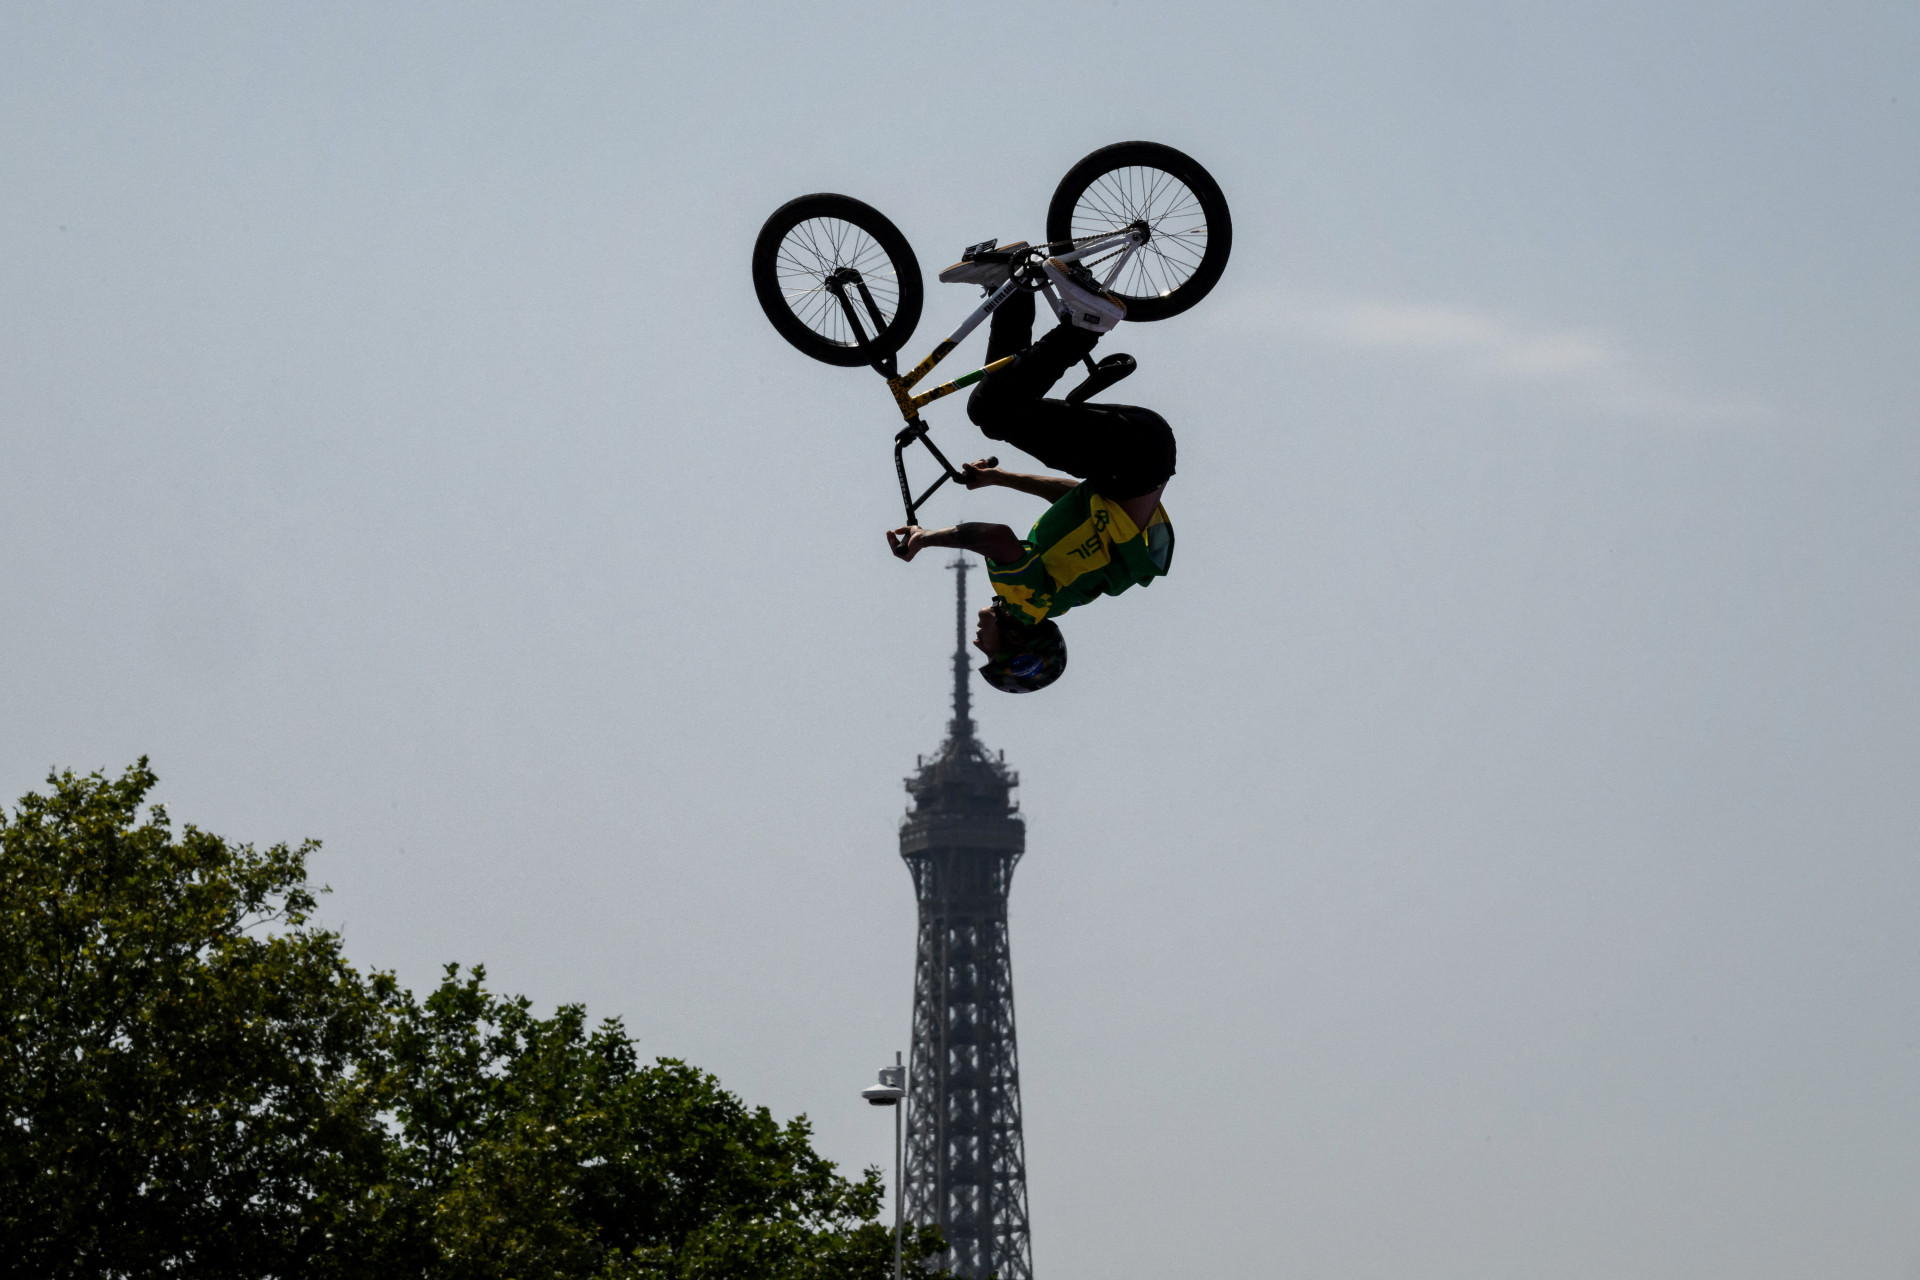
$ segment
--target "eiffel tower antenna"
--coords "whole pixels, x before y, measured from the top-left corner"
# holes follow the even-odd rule
[[[963,555],[958,555],[947,567],[955,571],[956,609],[956,648],[953,659],[953,718],[949,728],[950,735],[957,741],[971,739],[975,733],[970,714],[970,685],[971,663],[967,650],[966,630],[967,612],[966,577],[972,565]]]

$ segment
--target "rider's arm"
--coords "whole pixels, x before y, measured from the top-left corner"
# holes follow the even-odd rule
[[[1044,499],[1050,502],[1059,500],[1080,483],[1070,478],[1013,472],[999,467],[977,462],[962,466],[962,478],[969,489],[990,486],[1006,487]]]
[[[929,530],[908,526],[888,532],[889,545],[895,555],[910,561],[919,551],[929,547],[950,547],[977,552],[991,560],[1004,563],[1020,559],[1025,553],[1024,545],[1011,528],[1004,525],[968,522],[942,529]]]

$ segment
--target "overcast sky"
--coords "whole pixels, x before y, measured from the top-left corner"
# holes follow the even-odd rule
[[[1068,618],[1072,672],[1044,696],[976,695],[982,736],[1020,771],[1030,837],[1011,905],[1036,1267],[1043,1280],[1206,1274],[1494,1279],[1920,1277],[1920,528],[1920,8],[1908,3],[1209,4],[1091,5],[238,4],[0,5],[0,796],[36,788],[50,766],[115,770],[148,753],[175,818],[256,843],[318,836],[326,912],[357,961],[430,985],[443,961],[485,962],[497,987],[624,1018],[647,1052],[689,1058],[753,1102],[814,1118],[823,1150],[852,1168],[891,1162],[891,1127],[856,1094],[907,1040],[915,905],[896,847],[902,776],[942,737],[952,616],[943,557],[895,563],[890,399],[871,373],[813,364],[779,340],[754,303],[747,258],[761,220],[795,194],[842,190],[890,214],[930,273],[923,350],[973,304],[930,274],[985,236],[1038,238],[1054,183],[1086,151],[1130,137],[1173,143],[1208,165],[1232,202],[1237,238],[1225,280],[1200,308],[1105,340],[1141,362],[1120,395],[1163,412],[1180,436],[1172,576]],[[1032,521],[1030,498],[942,494],[928,518]],[[943,448],[986,451],[953,403],[928,413]]]

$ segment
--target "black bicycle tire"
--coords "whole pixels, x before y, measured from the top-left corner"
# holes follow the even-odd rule
[[[752,279],[760,305],[775,329],[800,352],[830,365],[852,367],[869,363],[869,356],[893,354],[908,342],[918,322],[924,302],[924,285],[917,259],[902,232],[878,210],[852,197],[831,193],[814,193],[786,202],[768,218],[757,238],[752,257]],[[878,335],[869,334],[869,349],[831,340],[805,323],[791,308],[781,287],[777,266],[780,247],[788,232],[811,218],[838,218],[868,233],[888,258],[899,287],[898,305],[890,322]],[[864,308],[859,308],[863,326],[870,323]]]
[[[1207,244],[1199,265],[1185,281],[1164,296],[1119,295],[1126,301],[1129,321],[1158,321],[1184,312],[1205,298],[1221,278],[1232,248],[1231,215],[1223,193],[1211,174],[1195,160],[1172,147],[1144,140],[1116,143],[1093,152],[1074,165],[1058,185],[1049,206],[1046,225],[1049,241],[1056,244],[1071,241],[1072,215],[1081,196],[1104,174],[1132,166],[1158,169],[1180,179],[1196,197],[1206,218]]]

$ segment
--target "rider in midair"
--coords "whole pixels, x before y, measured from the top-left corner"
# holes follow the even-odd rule
[[[967,413],[987,437],[1022,449],[1045,465],[1080,479],[1016,472],[980,461],[961,468],[968,489],[1000,485],[1050,501],[1024,540],[1006,525],[970,522],[932,531],[911,525],[888,532],[889,546],[906,561],[927,547],[951,547],[978,552],[985,558],[996,600],[980,610],[975,645],[988,657],[980,672],[994,688],[1024,693],[1050,685],[1066,668],[1066,646],[1053,619],[1072,608],[1150,582],[1168,571],[1175,538],[1160,497],[1175,469],[1176,449],[1172,430],[1160,415],[1141,407],[1046,398],[1048,390],[1126,315],[1125,303],[1102,288],[1084,267],[1047,258],[1042,268],[1066,312],[1057,328],[1033,342],[1034,293],[1021,288],[993,313],[986,363],[1012,355],[1013,363],[987,376],[971,394]],[[961,262],[941,273],[941,280],[996,287],[1007,279],[1010,267],[1001,262]],[[1110,356],[1100,364],[1108,382],[1133,367],[1130,356]]]

